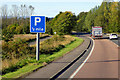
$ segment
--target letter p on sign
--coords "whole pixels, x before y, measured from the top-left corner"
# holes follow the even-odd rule
[[[36,27],[37,23],[40,23],[41,22],[41,18],[39,17],[35,17],[35,25]]]

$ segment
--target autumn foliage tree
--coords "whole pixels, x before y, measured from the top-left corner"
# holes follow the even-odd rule
[[[103,28],[103,32],[110,32],[108,33],[115,32],[120,32],[119,23],[119,13],[120,15],[119,10],[120,10],[119,6],[120,2],[101,2],[103,3],[99,6],[97,6],[89,11],[86,16],[84,21],[84,18],[80,18],[77,20],[79,20],[78,22],[82,21],[84,22],[81,22],[85,24],[81,26],[81,24],[78,25],[78,28],[81,28],[80,32],[81,30],[83,31],[90,32],[90,31],[93,25],[94,26],[101,26]],[[80,13],[81,15],[83,14],[81,13]]]
[[[78,31],[76,32],[81,32],[85,31],[85,28],[83,26],[85,25],[84,21],[85,23],[85,19],[86,17],[88,12],[81,12],[77,17],[77,24],[76,22],[77,26],[73,28],[75,29],[74,30]]]
[[[52,28],[53,32],[57,32],[56,33],[61,35],[65,34],[69,34],[73,28],[76,24],[76,16],[74,15],[70,12],[66,11],[67,12],[61,12],[52,20],[51,24],[49,24],[50,27],[51,25],[51,27],[50,31]],[[47,25],[47,26],[48,26],[48,25]]]

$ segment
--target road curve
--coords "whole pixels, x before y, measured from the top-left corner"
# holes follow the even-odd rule
[[[118,78],[118,60],[119,62],[118,55],[118,47],[112,42],[106,39],[99,39],[94,41],[95,43],[95,47],[93,51],[91,56],[90,57],[84,65],[77,73],[73,78]],[[77,71],[78,70],[76,70],[73,74]]]
[[[44,67],[40,69],[33,73],[29,74],[25,76],[23,76],[27,79],[33,78],[37,78],[38,80],[43,78],[47,79],[45,78],[52,78],[54,76],[64,68],[68,65],[79,56],[81,55],[83,51],[87,48],[90,42],[90,39],[85,37],[79,37],[84,39],[84,41],[81,45],[69,52],[68,53],[57,60],[56,60]]]

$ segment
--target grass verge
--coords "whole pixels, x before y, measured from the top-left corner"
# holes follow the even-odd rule
[[[76,40],[69,44],[65,46],[66,47],[62,49],[58,52],[54,52],[54,54],[50,55],[47,54],[45,55],[46,54],[39,56],[43,58],[43,56],[45,56],[44,59],[45,63],[48,63],[55,60],[56,59],[57,59],[65,54],[69,52],[80,45],[83,41],[84,40],[76,37],[74,37]],[[27,74],[25,73],[29,73],[38,68],[44,66],[44,63],[40,63],[42,62],[40,61],[36,64],[37,63],[32,63],[25,66],[21,68],[14,72],[8,73],[2,76],[2,78],[17,78],[21,76]]]

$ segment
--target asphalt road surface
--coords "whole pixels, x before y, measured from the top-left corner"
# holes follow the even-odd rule
[[[95,40],[95,47],[90,58],[89,58],[85,64],[77,73],[74,77],[75,78],[118,78],[118,47],[114,44],[108,40],[104,39],[100,40]]]
[[[84,56],[82,57],[87,59],[81,59],[75,63],[72,67],[59,77],[60,78],[74,78],[74,79],[78,78],[80,79],[81,77],[81,80],[83,79],[84,80],[89,80],[91,78],[95,80],[99,80],[101,78],[105,78],[102,80],[107,80],[107,78],[111,78],[110,80],[114,80],[112,78],[116,78],[115,80],[117,79],[119,75],[118,74],[118,66],[119,68],[118,64],[119,60],[118,53],[119,53],[117,45],[115,44],[111,41],[107,39],[97,39],[94,41],[95,45],[94,43],[94,48],[92,52],[88,54],[87,58]],[[74,70],[75,66],[78,65],[81,64],[78,68]],[[70,73],[71,73],[71,75],[67,75]],[[87,62],[83,62],[83,60],[85,61]],[[73,70],[75,71],[72,71]]]
[[[110,40],[113,42],[119,46],[120,46],[120,38],[116,40]]]

